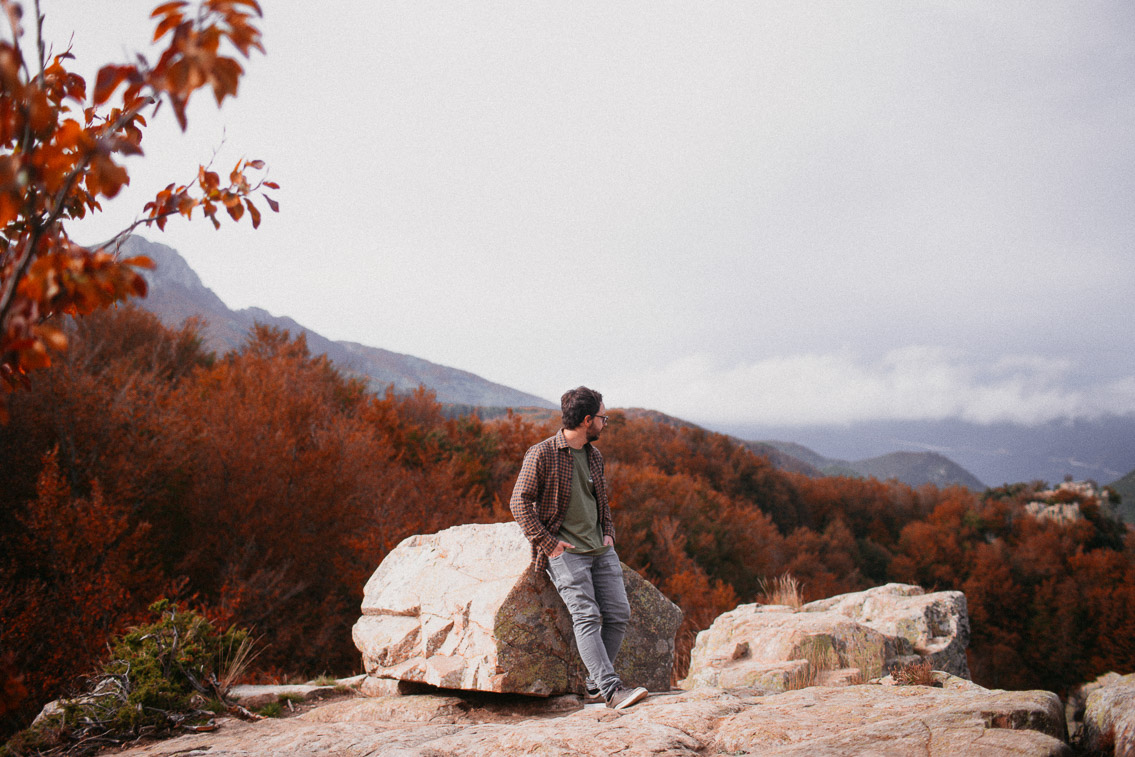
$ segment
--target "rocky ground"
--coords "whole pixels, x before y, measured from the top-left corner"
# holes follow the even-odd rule
[[[434,757],[445,755],[622,755],[807,755],[811,757],[846,755],[1069,755],[1061,700],[1049,692],[992,692],[960,679],[942,676],[944,687],[872,685],[809,688],[772,695],[755,690],[698,689],[655,694],[633,708],[618,713],[573,695],[549,698],[467,692],[368,697],[333,694],[330,701],[294,704],[293,716],[256,721],[222,720],[216,730],[134,747],[118,753],[132,757],[287,755],[387,755]]]
[[[682,690],[668,690],[679,611],[652,586],[624,565],[624,578],[636,619],[618,661],[624,679],[659,691],[630,709],[617,712],[579,698],[584,676],[572,639],[570,618],[548,582],[529,570],[529,547],[514,523],[460,527],[403,541],[370,578],[354,637],[368,674],[330,686],[238,687],[231,693],[249,710],[266,708],[283,717],[255,720],[220,719],[215,729],[120,750],[131,757],[232,757],[254,755],[469,757],[511,755],[644,757],[654,755],[942,756],[1073,755],[1068,732],[1083,723],[1082,754],[1135,756],[1135,676],[1107,675],[1073,693],[1067,708],[1053,692],[988,690],[971,682],[965,656],[970,634],[965,598],[960,592],[926,592],[916,585],[892,584],[804,604],[739,605],[698,635]]]

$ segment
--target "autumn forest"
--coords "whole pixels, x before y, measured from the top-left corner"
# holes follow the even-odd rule
[[[171,331],[145,311],[126,305],[69,322],[69,347],[26,389],[6,396],[10,420],[0,427],[0,708],[8,733],[81,678],[103,655],[108,637],[143,618],[147,606],[160,596],[175,599],[225,625],[251,627],[263,646],[252,673],[259,681],[358,672],[362,666],[350,636],[367,577],[402,538],[462,523],[510,520],[507,502],[525,448],[554,431],[558,423],[511,414],[485,422],[474,415],[454,417],[428,393],[376,396],[285,332],[259,327],[240,350],[220,357],[203,351],[195,322]],[[895,581],[966,592],[973,631],[969,662],[976,681],[988,687],[1064,690],[1108,670],[1135,670],[1135,536],[1091,496],[1078,502],[1085,518],[1067,525],[1028,516],[1023,508],[1041,482],[1004,487],[984,493],[847,478],[811,478],[779,470],[726,436],[615,411],[603,440],[621,557],[683,608],[686,615],[678,637],[681,668],[697,631],[740,602],[761,601],[761,581],[788,572],[802,582],[806,600]]]

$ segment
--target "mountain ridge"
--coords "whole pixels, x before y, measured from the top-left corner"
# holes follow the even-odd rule
[[[312,354],[325,354],[346,374],[365,379],[373,390],[381,393],[390,385],[398,393],[408,393],[423,385],[434,391],[439,402],[490,407],[558,407],[546,399],[487,380],[467,371],[438,364],[424,359],[354,342],[332,340],[304,326],[288,316],[276,316],[257,306],[234,311],[204,284],[181,255],[173,248],[132,235],[123,245],[124,254],[149,256],[157,266],[155,270],[144,272],[150,289],[148,296],[140,301],[140,306],[156,315],[166,326],[177,327],[188,318],[199,317],[205,321],[202,333],[207,349],[220,353],[240,348],[253,324],[260,323],[286,330],[294,336],[302,333]]]
[[[881,479],[894,478],[909,484],[961,485],[980,491],[990,484],[1037,480],[1059,481],[1069,472],[1105,482],[1117,478],[1135,462],[1135,414],[1091,423],[1050,424],[1040,429],[985,428],[959,422],[866,422],[853,427],[761,429],[740,423],[708,426],[707,430],[725,433],[783,469],[810,475],[874,476]],[[150,256],[159,268],[146,274],[151,293],[138,304],[158,316],[167,326],[176,327],[188,318],[199,317],[206,323],[201,332],[207,348],[220,353],[239,348],[256,322],[304,335],[312,354],[326,354],[345,374],[365,379],[373,391],[382,392],[389,386],[399,393],[408,393],[423,385],[434,391],[439,402],[466,413],[475,408],[488,418],[509,408],[539,410],[540,414],[557,411],[559,406],[543,398],[483,379],[475,374],[412,356],[348,341],[332,341],[286,316],[275,316],[258,306],[232,311],[199,277],[175,249],[134,235],[124,243],[124,254]],[[668,422],[696,426],[659,412],[631,408]],[[822,448],[837,455],[830,458],[813,450]],[[798,442],[775,441],[789,435]]]
[[[1135,525],[1135,468],[1125,475],[1108,484],[1120,496],[1120,502],[1117,510],[1125,522]]]
[[[814,477],[830,476],[873,477],[881,481],[895,479],[912,487],[928,483],[941,487],[959,485],[979,492],[988,488],[971,473],[947,457],[935,452],[894,452],[858,461],[850,461],[827,458],[800,444],[770,440],[748,440],[727,434],[732,439],[756,454],[766,457],[777,468]],[[629,408],[624,411],[629,417],[643,417],[682,428],[694,428],[709,430],[695,424],[657,411],[640,408]]]
[[[946,456],[934,451],[913,452],[909,451],[896,451],[873,457],[852,461],[825,457],[798,443],[770,440],[765,443],[787,454],[804,460],[825,475],[849,475],[863,477],[872,477],[882,480],[893,478],[912,486],[930,483],[940,487],[958,485],[977,491],[984,491],[988,486],[962,466]]]
[[[802,426],[770,425],[742,422],[705,424],[711,429],[745,439],[793,440],[776,443],[791,454],[802,455],[792,444],[812,450],[821,450],[820,456],[834,461],[863,460],[897,451],[934,452],[945,455],[991,487],[1020,482],[1056,484],[1070,475],[1076,480],[1090,480],[1103,484],[1114,481],[1135,467],[1135,412],[1127,414],[1075,419],[1058,419],[1029,426],[1010,423],[983,424],[957,419],[927,420],[870,420],[847,424],[829,424]],[[823,460],[803,458],[823,468]]]

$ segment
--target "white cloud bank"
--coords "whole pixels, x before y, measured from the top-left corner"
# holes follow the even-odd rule
[[[1135,376],[1125,376],[1085,385],[1077,377],[1093,373],[1071,362],[1030,355],[1007,356],[990,364],[960,350],[940,347],[915,346],[892,350],[875,359],[848,352],[784,355],[732,367],[717,366],[705,354],[683,357],[646,376],[625,374],[610,377],[603,389],[614,405],[652,407],[689,420],[708,422],[739,422],[778,425],[842,424],[870,420],[931,420],[958,419],[979,423],[1013,422],[1031,425],[1061,418],[1079,418],[1135,412]]]

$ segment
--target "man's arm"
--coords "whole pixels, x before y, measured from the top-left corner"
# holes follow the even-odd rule
[[[604,535],[603,543],[608,546],[613,546],[615,539],[615,529],[609,503],[609,488],[605,476],[605,461],[598,449],[593,448],[593,452],[596,456],[603,485],[602,488],[603,494],[599,503],[598,501],[600,526]]]
[[[510,509],[526,538],[547,555],[552,555],[559,547],[559,540],[552,535],[540,520],[536,511],[536,507],[546,474],[547,464],[538,444],[527,451],[510,500]]]

